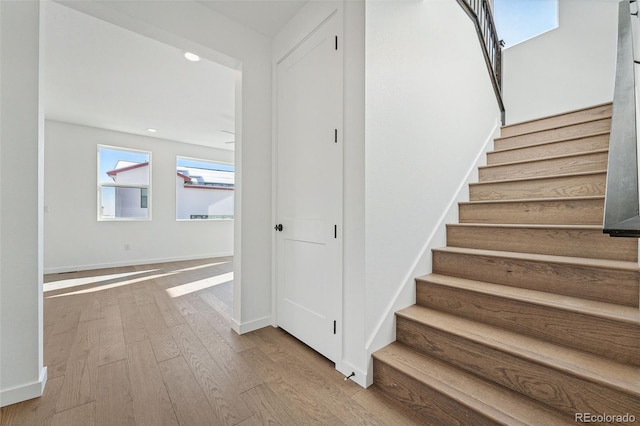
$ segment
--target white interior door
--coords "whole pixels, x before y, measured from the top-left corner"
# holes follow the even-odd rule
[[[339,17],[335,15],[326,21],[277,66],[277,182],[276,221],[283,226],[281,231],[276,231],[277,324],[334,362],[338,359],[341,333],[342,279],[342,189],[343,173],[342,120],[343,65],[342,50],[338,43]]]

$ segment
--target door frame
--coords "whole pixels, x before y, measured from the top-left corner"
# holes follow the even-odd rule
[[[343,55],[343,99],[344,97],[344,49],[341,42],[344,38],[344,13],[342,1],[330,1],[318,6],[323,8],[316,13],[314,17],[303,23],[295,22],[297,18],[304,13],[306,6],[281,32],[286,32],[288,27],[303,25],[305,29],[296,28],[288,32],[291,36],[286,48],[279,53],[274,51],[272,66],[272,162],[272,201],[271,222],[274,226],[277,220],[278,200],[278,112],[278,66],[299,47],[325,24],[335,16],[338,20],[338,27],[337,34],[339,42],[339,54]],[[343,349],[344,309],[343,303],[344,281],[344,142],[344,108],[343,113],[341,127],[338,131],[338,141],[341,145],[342,154],[340,167],[342,175],[342,186],[339,198],[340,217],[337,224],[339,271],[340,278],[338,295],[336,295],[338,304],[336,333],[338,342],[337,355],[334,366],[337,370],[341,369]],[[272,230],[271,244],[272,252],[271,288],[272,292],[271,315],[273,327],[278,327],[278,267],[277,234]]]

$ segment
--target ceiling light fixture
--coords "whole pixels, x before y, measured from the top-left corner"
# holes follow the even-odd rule
[[[188,60],[194,62],[200,61],[200,56],[196,54],[190,52],[186,52],[185,54],[184,52],[184,57]]]
[[[157,131],[157,129],[152,128],[148,128],[147,131],[151,133],[156,133]]]

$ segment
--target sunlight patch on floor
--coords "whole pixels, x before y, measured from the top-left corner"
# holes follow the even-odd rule
[[[122,281],[111,284],[108,284],[81,290],[74,291],[66,293],[49,296],[46,298],[56,298],[60,297],[77,295],[93,293],[123,286],[134,284],[140,282],[148,281],[153,279],[165,277],[177,274],[177,271],[173,271],[171,272],[162,274],[148,275],[135,279]]]
[[[184,268],[177,270],[177,272],[183,272],[196,270],[205,268],[213,266],[222,265],[230,263],[230,261],[225,261],[223,262],[210,263],[206,264],[200,265],[197,266]]]
[[[233,281],[233,272],[227,273],[212,277],[179,285],[165,290],[169,296],[173,298],[178,297],[218,285]]]
[[[194,266],[152,275],[145,275],[139,278],[135,279],[120,281],[110,284],[98,285],[101,283],[138,275],[161,271],[161,269],[153,269],[142,271],[133,271],[124,273],[75,278],[73,278],[46,283],[43,284],[43,292],[47,292],[80,286],[91,285],[96,284],[96,287],[49,296],[48,298],[54,298],[73,295],[92,293],[149,280],[181,273],[230,263],[230,261],[223,261]]]
[[[152,270],[141,271],[137,271],[115,274],[74,278],[45,283],[43,285],[43,291],[46,292],[55,290],[59,290],[72,287],[81,286],[92,284],[98,284],[102,282],[128,277],[129,276],[142,274],[159,271],[161,269],[150,269]]]

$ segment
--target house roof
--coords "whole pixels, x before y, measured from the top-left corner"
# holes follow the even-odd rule
[[[186,167],[178,166],[176,175],[184,180],[185,186],[192,187],[224,189],[234,189],[235,177],[234,171],[216,170],[192,167]],[[148,166],[150,162],[138,163],[119,160],[116,165],[116,168],[107,172],[107,175],[113,178],[120,173]]]
[[[149,162],[139,163],[124,161],[120,160],[116,165],[116,168],[106,173],[109,176],[114,177],[119,173],[147,166],[149,165]]]
[[[220,187],[233,188],[235,181],[234,176],[235,178],[234,172],[230,171],[206,169],[193,167],[185,167],[179,166],[177,169],[177,175],[183,179],[184,179],[186,185],[192,186],[209,187]]]

